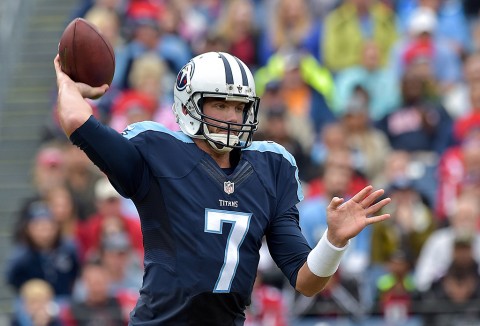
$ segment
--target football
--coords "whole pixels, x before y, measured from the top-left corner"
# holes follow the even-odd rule
[[[115,64],[115,57],[113,48],[109,42],[94,25],[82,18],[76,18],[66,27],[59,41],[58,50],[62,71],[66,73],[73,81],[87,84],[91,86],[96,87],[106,84],[110,85],[114,76]]]

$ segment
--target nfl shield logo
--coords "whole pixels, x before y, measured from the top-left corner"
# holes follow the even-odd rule
[[[234,183],[230,181],[226,181],[225,183],[224,181],[224,189],[225,193],[230,194],[232,194],[234,191]]]

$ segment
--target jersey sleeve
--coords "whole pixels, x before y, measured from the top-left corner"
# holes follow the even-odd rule
[[[270,254],[277,265],[288,279],[291,285],[295,287],[299,269],[303,266],[311,249],[301,231],[299,224],[299,212],[295,205],[276,218],[271,222],[266,232],[266,239]]]
[[[298,175],[298,169],[294,157],[288,152],[286,151],[282,153],[283,157],[281,161],[280,170],[276,174],[276,192],[275,196],[277,199],[276,216],[281,215],[304,199],[303,193]]]
[[[119,133],[113,129],[100,123],[98,120],[91,116],[85,123],[71,134],[70,139],[72,143],[81,149],[100,170],[106,174],[119,193],[124,197],[131,198],[140,196],[138,190],[147,177],[148,170],[140,153],[132,142],[125,138]]]
[[[273,216],[279,216],[298,203],[303,200],[303,193],[298,175],[298,169],[294,157],[281,145],[271,141],[258,141],[253,143],[249,148],[245,149],[245,152],[251,152],[252,154],[249,159],[253,162],[259,178],[262,182],[266,190],[275,200]]]

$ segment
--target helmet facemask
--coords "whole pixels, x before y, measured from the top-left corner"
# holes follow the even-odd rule
[[[234,148],[246,148],[251,144],[253,137],[253,133],[257,130],[258,122],[257,118],[259,99],[254,97],[254,99],[242,96],[229,96],[225,94],[220,94],[201,93],[192,95],[191,100],[187,104],[187,113],[194,119],[201,122],[199,130],[195,135],[195,138],[205,139],[216,152],[222,153],[231,151]],[[246,103],[241,123],[236,123],[224,121],[204,114],[203,109],[203,104],[206,98],[220,98],[229,101],[237,101]],[[211,133],[208,127],[212,127],[226,131],[226,133]]]

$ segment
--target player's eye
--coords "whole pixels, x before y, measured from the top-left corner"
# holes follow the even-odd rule
[[[244,112],[246,110],[246,106],[244,105],[240,105],[236,107],[236,111],[239,112]]]

